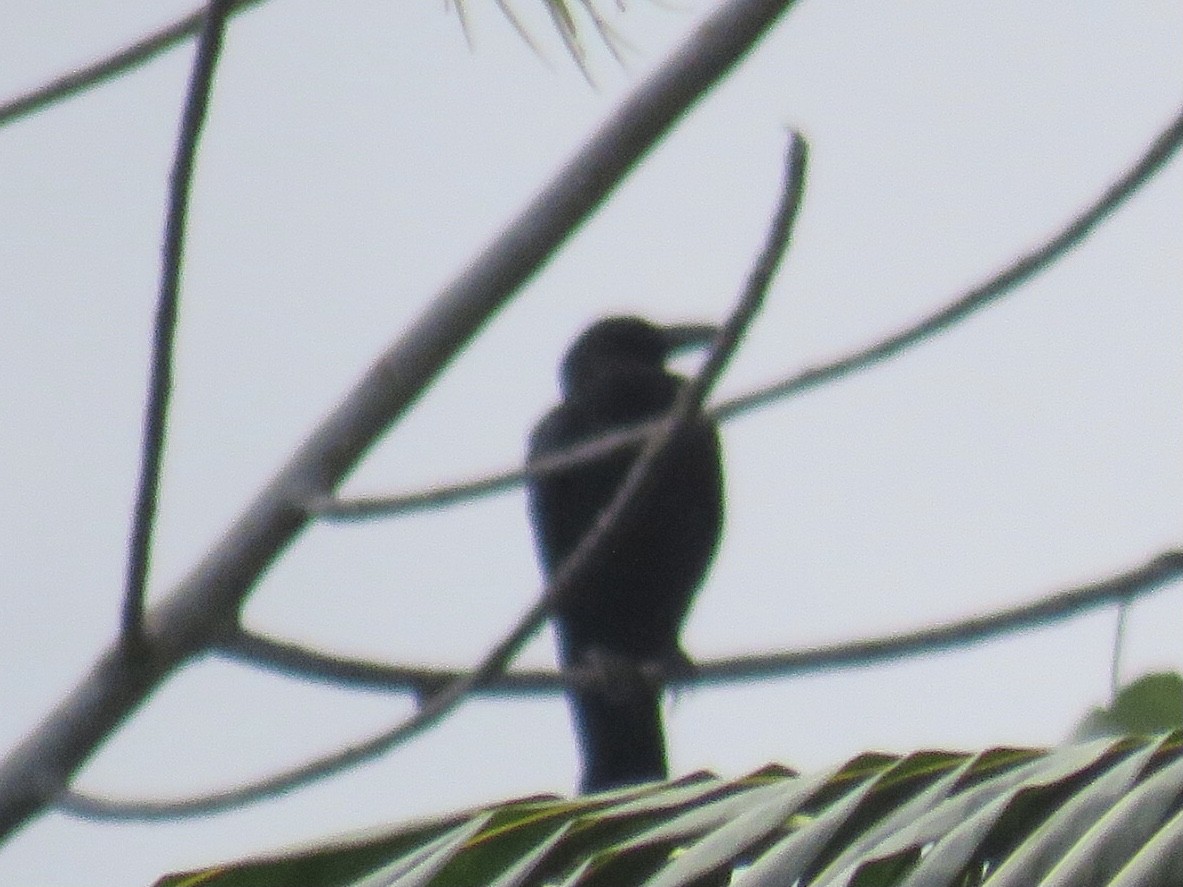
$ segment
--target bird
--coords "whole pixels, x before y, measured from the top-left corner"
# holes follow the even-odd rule
[[[663,675],[683,673],[692,666],[679,641],[680,630],[719,545],[723,521],[723,473],[718,424],[700,413],[672,443],[656,466],[653,482],[643,489],[602,552],[590,562],[552,610],[562,668],[583,669],[597,677],[567,691],[582,762],[581,792],[587,794],[668,777],[660,682],[652,679],[652,665]],[[709,345],[718,329],[702,324],[661,326],[639,317],[615,316],[597,321],[577,337],[564,356],[559,373],[561,401],[538,422],[528,441],[528,463],[613,430],[667,414],[688,380],[667,368],[666,360],[687,348]],[[528,506],[539,560],[548,579],[557,571],[614,496],[644,444],[638,444],[554,473],[532,475],[527,486]]]

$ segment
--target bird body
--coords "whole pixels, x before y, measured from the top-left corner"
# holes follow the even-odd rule
[[[694,595],[713,557],[722,528],[723,488],[719,437],[714,422],[700,416],[674,441],[656,467],[654,475],[600,555],[592,560],[554,611],[560,658],[564,667],[596,668],[606,686],[572,691],[570,699],[584,764],[584,792],[667,777],[659,687],[641,677],[640,668],[656,663],[668,671],[687,666],[677,638]],[[686,380],[665,368],[666,358],[684,346],[709,343],[714,331],[708,327],[659,327],[637,318],[610,318],[594,325],[571,346],[562,366],[563,400],[537,425],[528,445],[531,459],[555,453],[609,431],[663,416],[670,409]],[[548,576],[556,571],[615,495],[641,448],[637,445],[529,482],[528,494],[539,554]]]

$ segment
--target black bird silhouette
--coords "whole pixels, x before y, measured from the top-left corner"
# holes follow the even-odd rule
[[[594,792],[617,786],[667,778],[667,768],[659,683],[643,675],[642,666],[656,663],[665,674],[690,667],[677,637],[717,546],[723,520],[723,483],[718,429],[713,422],[700,416],[674,441],[656,467],[654,481],[639,497],[601,555],[584,572],[554,612],[561,663],[566,667],[583,666],[597,675],[596,688],[571,691],[569,698],[583,763],[582,792]],[[666,369],[665,359],[684,348],[709,344],[717,329],[701,325],[660,327],[636,317],[613,317],[595,323],[572,344],[563,361],[560,374],[562,401],[541,420],[530,437],[529,456],[533,460],[612,430],[667,414],[686,380]],[[538,553],[547,576],[552,575],[588,531],[617,490],[640,450],[640,445],[529,482],[528,497]]]

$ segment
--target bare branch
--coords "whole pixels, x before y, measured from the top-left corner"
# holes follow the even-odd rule
[[[1106,189],[1094,203],[1076,217],[1049,241],[1016,260],[995,276],[969,291],[953,302],[916,323],[866,348],[838,360],[805,370],[788,379],[749,395],[731,400],[718,406],[718,416],[725,418],[844,377],[893,357],[913,345],[947,329],[994,302],[1051,265],[1056,260],[1083,241],[1092,230],[1161,169],[1183,144],[1183,113],[1182,109],[1162,133],[1158,135],[1137,162]]]
[[[140,470],[130,541],[121,628],[125,647],[130,653],[143,652],[143,607],[149,565],[172,380],[173,354],[186,223],[195,154],[208,107],[213,78],[231,3],[215,0],[209,4],[197,46],[182,118],[176,155],[170,179],[161,278],[153,337],[149,389],[145,410]]]
[[[671,675],[668,682],[674,686],[725,685],[748,680],[776,678],[828,669],[860,667],[980,643],[1001,635],[1048,625],[1104,606],[1125,605],[1183,577],[1183,550],[1166,551],[1143,565],[1110,578],[1046,596],[1013,608],[914,631],[797,651],[731,657],[708,661],[696,661],[694,673]],[[229,655],[304,678],[321,679],[374,689],[432,692],[471,675],[450,670],[390,666],[332,657],[244,632],[227,640],[220,650]],[[202,811],[191,809],[192,801],[135,801],[104,799],[70,791],[59,801],[59,810],[87,818],[130,820],[170,818]],[[562,692],[582,679],[577,669],[562,673],[542,669],[502,672],[473,687],[471,693],[491,696],[512,696]]]
[[[325,496],[307,503],[309,513],[323,519],[345,521],[374,519],[416,510],[468,501],[479,496],[505,491],[519,485],[529,476],[550,474],[637,444],[649,436],[660,426],[661,422],[647,422],[611,431],[558,453],[534,460],[526,467],[509,469],[468,481],[433,487],[420,491],[392,496],[338,498]]]
[[[389,730],[337,752],[246,785],[181,801],[130,805],[102,801],[67,792],[63,796],[65,808],[82,815],[98,815],[97,810],[136,807],[139,819],[207,814],[245,805],[301,786],[367,761],[427,730],[458,707],[476,689],[503,672],[506,666],[546,619],[556,601],[573,592],[583,571],[600,555],[629,516],[630,504],[645,491],[665,450],[692,420],[762,301],[772,275],[787,244],[804,185],[805,142],[794,133],[790,146],[785,191],[765,245],[736,307],[721,330],[704,364],[680,393],[671,412],[645,444],[616,493],[574,550],[565,558],[534,605],[470,673],[463,674],[423,701],[415,715]]]
[[[392,691],[411,694],[422,702],[469,673],[450,669],[392,665],[379,662],[324,653],[295,643],[273,639],[245,629],[240,629],[227,633],[213,651],[227,658],[303,680],[310,680],[359,689]],[[560,691],[571,683],[561,672],[547,670],[516,670],[495,675],[472,691],[475,695],[518,696]]]
[[[1055,236],[949,304],[908,327],[855,352],[718,404],[707,413],[722,421],[810,390],[878,364],[949,328],[1011,292],[1076,246],[1087,234],[1155,175],[1183,144],[1183,114],[1182,110],[1135,164]],[[435,486],[411,493],[341,499],[324,498],[309,504],[315,515],[330,520],[374,519],[420,509],[437,507],[507,490],[522,483],[527,476],[552,473],[637,443],[653,430],[654,422],[604,435],[525,467],[501,470],[476,479]]]
[[[1183,550],[1171,550],[1134,569],[1110,578],[1050,595],[1030,603],[982,616],[906,633],[786,654],[738,656],[727,661],[715,663],[708,674],[700,675],[697,683],[724,684],[741,678],[752,679],[787,675],[805,671],[862,666],[964,646],[1004,634],[1040,626],[1098,608],[1135,599],[1183,577]]]
[[[121,74],[150,60],[186,40],[200,30],[206,14],[206,6],[199,9],[137,41],[129,46],[91,64],[61,76],[33,90],[0,103],[0,127]],[[257,4],[261,0],[233,0],[230,14]]]
[[[1183,577],[1183,549],[1161,553],[1147,563],[1104,580],[1046,595],[1012,608],[913,631],[810,648],[753,655],[739,655],[710,660],[695,659],[695,673],[670,675],[669,684],[692,687],[701,683],[725,684],[754,679],[778,678],[838,667],[862,667],[882,661],[925,655],[943,649],[967,645],[1073,618],[1084,612],[1117,603],[1121,608]],[[429,695],[465,673],[450,669],[394,665],[333,655],[241,630],[228,636],[216,651],[230,658],[294,677],[366,689]],[[561,692],[582,682],[577,670],[525,669],[498,674],[473,691],[485,696],[529,696]]]
[[[673,410],[672,421],[685,425],[687,420],[700,410],[709,391],[717,381],[724,367],[734,353],[741,338],[762,306],[772,279],[784,256],[801,203],[808,160],[808,147],[803,137],[795,131],[791,132],[786,159],[785,180],[780,201],[764,246],[751,272],[738,305],[722,328],[704,364],[681,395]],[[645,458],[643,450],[639,463]]]
[[[704,93],[729,72],[794,0],[729,0],[699,26],[662,67],[632,93],[583,148],[467,268],[433,300],[426,311],[377,361],[313,432],[214,546],[168,595],[145,614],[144,628],[152,653],[149,661],[133,663],[122,657],[118,642],[106,650],[70,694],[0,762],[0,840],[61,795],[75,771],[175,668],[210,645],[232,623],[254,583],[307,525],[305,505],[332,490],[395,420],[406,412],[453,356],[537,269],[541,267],[647,152]],[[364,745],[348,753],[342,767],[371,753]]]

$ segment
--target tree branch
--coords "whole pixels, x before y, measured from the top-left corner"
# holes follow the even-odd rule
[[[0,127],[36,112],[56,102],[110,79],[150,60],[184,41],[199,31],[206,16],[206,6],[199,9],[144,37],[127,47],[86,66],[70,72],[28,92],[0,103]],[[233,0],[228,11],[231,14],[261,2],[261,0]]]
[[[239,608],[256,581],[304,528],[308,519],[304,505],[334,488],[394,421],[407,411],[457,351],[465,345],[522,284],[532,276],[621,181],[628,171],[712,85],[728,73],[794,0],[730,0],[702,23],[667,61],[620,106],[595,135],[479,256],[442,292],[337,405],[199,563],[143,619],[152,654],[149,661],[133,664],[121,657],[117,642],[107,649],[64,700],[0,762],[0,840],[60,796],[75,772],[118,725],[139,707],[161,681],[193,655],[209,647],[224,628],[236,621]]]
[[[950,328],[1008,294],[1079,244],[1091,231],[1153,177],[1178,152],[1183,141],[1183,111],[1179,113],[1136,162],[1082,212],[1068,222],[1055,236],[1010,264],[1005,269],[914,324],[854,352],[718,404],[707,413],[723,421],[746,412],[830,383],[889,359]],[[524,467],[501,470],[476,479],[440,485],[418,491],[394,495],[319,499],[309,506],[317,516],[330,520],[344,521],[380,518],[426,508],[433,508],[507,490],[521,484],[527,476],[553,473],[637,443],[653,430],[654,422],[610,433]]]
[[[123,643],[130,655],[144,654],[143,609],[150,557],[172,381],[173,354],[186,223],[194,161],[201,132],[206,117],[214,74],[231,3],[215,0],[209,4],[196,49],[169,188],[168,206],[165,224],[161,284],[156,311],[148,395],[145,411],[140,473],[133,515],[121,626]]]
[[[780,678],[837,667],[862,667],[886,660],[924,655],[948,648],[983,642],[1004,635],[1064,620],[1113,603],[1126,604],[1183,577],[1183,549],[1161,553],[1147,563],[1104,580],[1050,594],[1015,607],[917,630],[805,649],[697,660],[695,674],[670,676],[670,683],[678,685],[723,684],[755,679]],[[229,658],[292,677],[364,689],[430,695],[465,673],[451,669],[391,664],[334,655],[244,630],[233,631],[217,647],[216,652]],[[579,670],[523,669],[499,674],[474,691],[487,696],[533,696],[560,693],[580,683]]]
[[[1183,577],[1183,548],[1162,553],[1143,565],[1109,578],[1049,595],[1033,602],[985,615],[905,633],[788,653],[745,655],[714,663],[708,674],[700,676],[698,684],[723,684],[742,679],[758,679],[824,669],[858,667],[961,647],[1002,635],[1041,626],[1105,606],[1129,601],[1148,594]]]
[[[1127,604],[1183,577],[1183,549],[1163,553],[1142,565],[1107,579],[1055,593],[1016,607],[918,630],[795,651],[738,656],[697,662],[694,673],[671,675],[667,682],[672,686],[727,685],[743,681],[784,677],[827,669],[860,667],[980,643],[1001,635],[1039,627],[1105,606]],[[305,679],[316,679],[373,689],[408,691],[420,696],[432,694],[472,674],[453,670],[392,666],[331,656],[245,632],[235,632],[219,646],[220,653]],[[59,803],[59,810],[87,818],[129,820],[169,818],[196,812],[190,808],[191,801],[137,801],[106,799],[70,791]],[[561,693],[584,678],[578,668],[561,673],[550,670],[503,671],[472,687],[471,693],[489,696],[534,696]]]
[[[993,303],[1042,271],[1079,244],[1104,220],[1153,176],[1178,152],[1183,141],[1183,109],[1154,140],[1134,165],[1104,190],[1096,201],[1073,219],[1052,239],[1017,259],[996,275],[920,321],[866,348],[838,360],[802,371],[790,378],[749,395],[719,405],[718,414],[724,418],[839,379],[893,357],[915,344],[949,328]]]

